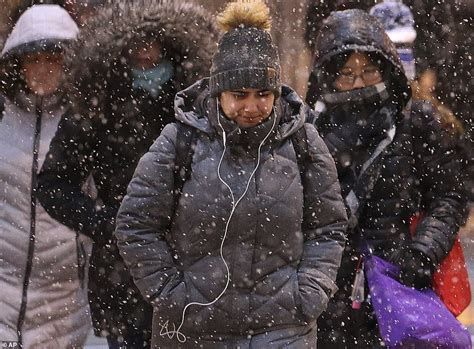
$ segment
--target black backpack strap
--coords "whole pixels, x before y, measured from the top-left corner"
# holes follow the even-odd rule
[[[5,109],[5,98],[4,96],[0,94],[0,122],[3,118],[3,113]]]
[[[296,156],[297,163],[299,168],[302,183],[304,186],[304,177],[306,170],[306,164],[310,157],[307,136],[306,129],[304,125],[296,131],[292,136],[291,139]]]
[[[175,208],[176,208],[185,182],[189,179],[191,172],[191,165],[195,147],[197,140],[197,129],[177,121],[176,159],[175,158],[174,179]]]

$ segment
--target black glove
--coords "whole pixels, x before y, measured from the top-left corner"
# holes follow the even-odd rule
[[[358,124],[356,119],[352,119],[354,120],[349,120],[341,124],[334,126],[329,133],[325,136],[325,141],[329,143],[328,147],[331,152],[351,152],[355,148],[359,141],[359,135],[361,131],[361,128]]]
[[[337,125],[333,126],[327,134],[325,134],[324,139],[329,151],[334,159],[339,173],[343,173],[345,169],[349,168],[354,161],[354,154],[356,151],[357,145],[359,142],[359,133],[357,124],[355,120],[350,121]]]
[[[114,234],[115,228],[115,220],[118,210],[118,208],[114,206],[110,207],[106,207],[97,213],[94,217],[95,220],[94,225],[94,230],[92,238],[95,243],[99,245],[103,245],[112,243],[112,239]]]
[[[379,112],[375,112],[369,115],[361,116],[359,119],[358,126],[359,138],[362,144],[366,146],[375,145],[379,143],[386,136],[386,132],[390,130],[394,123],[392,115],[385,109]]]
[[[432,286],[432,277],[435,267],[429,257],[417,250],[411,249],[405,249],[401,254],[398,260],[398,264],[401,266],[400,280],[404,285],[421,290]]]

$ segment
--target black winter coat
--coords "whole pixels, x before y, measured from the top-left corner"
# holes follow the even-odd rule
[[[94,241],[89,277],[89,298],[96,335],[124,336],[140,332],[151,332],[152,308],[142,298],[135,286],[118,252],[113,236],[115,217],[137,163],[141,156],[146,153],[165,125],[174,119],[173,102],[175,92],[185,85],[189,84],[198,76],[207,73],[217,32],[206,12],[196,6],[177,1],[173,2],[149,1],[145,3],[117,1],[101,10],[101,14],[82,31],[77,44],[67,54],[66,60],[72,74],[69,84],[69,90],[75,100],[75,110],[62,119],[39,177],[39,198],[45,208],[54,218],[78,232],[91,237]],[[130,73],[123,63],[127,46],[151,34],[159,37],[169,60],[175,65],[175,76],[163,85],[158,98],[152,99],[144,91],[131,89]],[[88,176],[92,176],[97,192],[97,198],[88,197],[80,190]]]
[[[338,164],[339,179],[346,189],[343,195],[352,190],[360,194],[373,185],[366,196],[359,199],[360,205],[358,223],[349,232],[349,239],[343,258],[337,281],[340,290],[333,300],[319,325],[323,328],[327,336],[338,337],[338,332],[342,332],[348,347],[372,347],[370,336],[376,337],[375,323],[370,320],[370,309],[363,315],[351,309],[350,301],[351,287],[359,257],[358,245],[361,238],[373,246],[375,254],[394,262],[402,251],[417,251],[430,258],[433,268],[439,264],[450,251],[459,228],[465,218],[465,196],[462,191],[462,169],[460,156],[455,144],[446,137],[429,104],[422,102],[415,102],[409,106],[410,90],[396,51],[378,22],[362,11],[350,10],[332,15],[325,23],[316,45],[317,58],[312,74],[316,88],[308,92],[307,100],[317,101],[325,91],[322,83],[318,80],[333,62],[333,58],[340,53],[354,50],[378,54],[391,73],[385,81],[393,103],[397,105],[395,119],[395,132],[393,140],[381,155],[358,180],[350,178],[339,160],[342,151],[346,151],[326,137],[332,126],[328,123],[330,110],[321,114],[315,122]],[[410,220],[418,211],[424,214],[413,237],[409,231]],[[374,148],[360,148],[358,152],[364,152],[366,160]],[[349,149],[350,154],[357,158],[357,149]],[[336,343],[332,342],[322,348],[334,347]],[[361,323],[354,321],[367,316]],[[334,325],[342,322],[346,324],[342,327]],[[351,342],[350,336],[359,338]]]
[[[396,263],[398,257],[405,250],[412,249],[420,251],[429,256],[433,264],[432,268],[439,264],[451,249],[456,234],[465,218],[465,204],[466,198],[462,192],[462,164],[457,154],[458,148],[449,144],[441,144],[440,136],[443,131],[427,104],[418,103],[412,106],[412,113],[398,123],[394,140],[386,150],[386,154],[376,166],[380,169],[370,196],[361,209],[358,226],[348,231],[348,239],[336,282],[339,290],[329,304],[327,310],[318,322],[321,338],[317,345],[322,348],[332,348],[344,338],[347,348],[366,348],[379,342],[377,324],[370,303],[363,303],[361,311],[352,310],[350,297],[356,269],[360,259],[360,236],[374,246],[374,253]],[[347,194],[348,189],[363,188],[371,181],[371,169],[358,185],[346,177],[343,171],[339,171],[339,179],[345,189],[342,195]],[[411,218],[420,211],[425,216],[418,225],[414,237],[409,232]],[[334,326],[343,322],[344,326]]]
[[[146,155],[141,159],[118,214],[116,233],[122,255],[142,293],[154,304],[153,341],[156,348],[282,348],[314,348],[316,343],[315,320],[325,308],[328,300],[335,290],[334,281],[344,243],[346,216],[333,161],[313,126],[304,123],[307,109],[293,90],[285,88],[270,119],[246,132],[238,132],[234,122],[221,118],[227,136],[227,148],[223,146],[221,131],[218,126],[215,99],[209,98],[206,79],[177,95],[176,104],[177,119],[196,129],[198,136],[191,167],[191,178],[185,182],[178,205],[175,209],[173,174],[176,152],[177,128],[174,124],[168,125]],[[310,155],[306,160],[303,185],[291,138],[300,127],[306,127]],[[160,332],[179,328],[184,307],[191,302],[212,303],[226,287],[227,271],[219,253],[223,241],[223,255],[229,268],[230,283],[220,299],[211,305],[193,305],[187,308],[184,324],[179,331],[188,338],[181,346],[175,333],[172,339]],[[249,180],[248,191],[235,210],[227,230],[226,224],[232,209],[232,199],[228,189],[218,178],[218,164],[224,151],[220,174],[230,186],[236,201],[243,194]],[[254,176],[249,177],[257,163],[257,147],[271,129],[270,136],[262,147],[261,161]]]
[[[386,150],[379,164],[373,164],[381,169],[371,192],[360,212],[358,228],[360,233],[375,249],[375,253],[389,259],[396,257],[402,248],[411,248],[421,251],[429,257],[434,265],[438,265],[451,249],[456,234],[465,218],[465,208],[466,200],[462,192],[462,164],[456,145],[447,141],[443,134],[443,129],[433,114],[433,109],[423,102],[415,102],[411,107],[411,113],[407,113],[397,125],[396,133],[393,141]],[[415,236],[411,237],[408,231],[411,217],[420,212],[426,217],[418,225]],[[369,170],[357,186],[364,187],[371,179]],[[351,275],[355,266],[353,261],[350,269]],[[340,182],[345,181],[341,172]],[[352,182],[351,189],[355,188],[356,184]],[[354,245],[349,244],[350,248],[355,249]],[[341,270],[341,276],[345,271]]]
[[[410,94],[410,88],[394,46],[388,39],[378,22],[366,13],[356,10],[349,10],[334,15],[325,23],[317,43],[317,59],[312,73],[314,77],[322,76],[318,73],[326,68],[336,55],[343,52],[354,50],[377,53],[392,67],[390,81],[386,82],[393,101],[398,105],[398,113],[395,117],[396,123],[396,132],[394,140],[389,147],[384,158],[381,172],[377,178],[370,196],[361,212],[359,219],[359,226],[365,238],[370,240],[384,254],[391,252],[406,241],[410,246],[423,252],[437,265],[449,251],[464,216],[465,199],[462,194],[461,162],[454,143],[447,140],[441,127],[434,117],[432,108],[426,103],[415,102],[412,108],[413,112],[404,113]],[[408,236],[408,223],[412,215],[420,210],[426,213],[413,239]],[[319,125],[324,139],[326,120],[324,114],[314,122]],[[318,91],[308,91],[307,100],[318,100]]]

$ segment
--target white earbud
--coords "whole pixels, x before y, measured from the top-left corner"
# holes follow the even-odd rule
[[[222,127],[222,132],[223,130],[222,134],[223,144],[225,148],[226,146],[226,134],[224,129]]]
[[[217,121],[220,128],[222,132],[222,139],[224,147],[225,148],[226,146],[226,133],[221,123],[220,117],[219,104],[219,100],[217,96],[216,101],[216,109]],[[225,149],[224,150],[225,153]]]

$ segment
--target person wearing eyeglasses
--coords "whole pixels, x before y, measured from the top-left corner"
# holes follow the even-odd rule
[[[351,9],[332,13],[321,28],[315,44],[315,58],[306,100],[315,110],[317,115],[307,121],[316,125],[335,160],[342,191],[350,217],[348,240],[336,281],[339,290],[330,302],[327,310],[318,320],[318,348],[376,348],[383,347],[366,284],[362,295],[354,292],[355,276],[361,264],[364,247],[370,246],[374,254],[401,266],[400,281],[407,285],[419,289],[431,287],[432,274],[451,248],[458,230],[465,218],[465,196],[462,191],[461,160],[455,144],[451,143],[434,114],[434,109],[424,101],[412,101],[410,86],[395,47],[386,34],[380,22],[362,10]],[[421,210],[423,216],[412,237],[410,231],[410,220]]]
[[[349,91],[349,90],[362,88],[380,83],[382,80],[381,72],[378,66],[374,64],[371,58],[366,54],[355,51],[350,54],[344,66],[340,70],[334,82],[335,88],[340,91]]]

